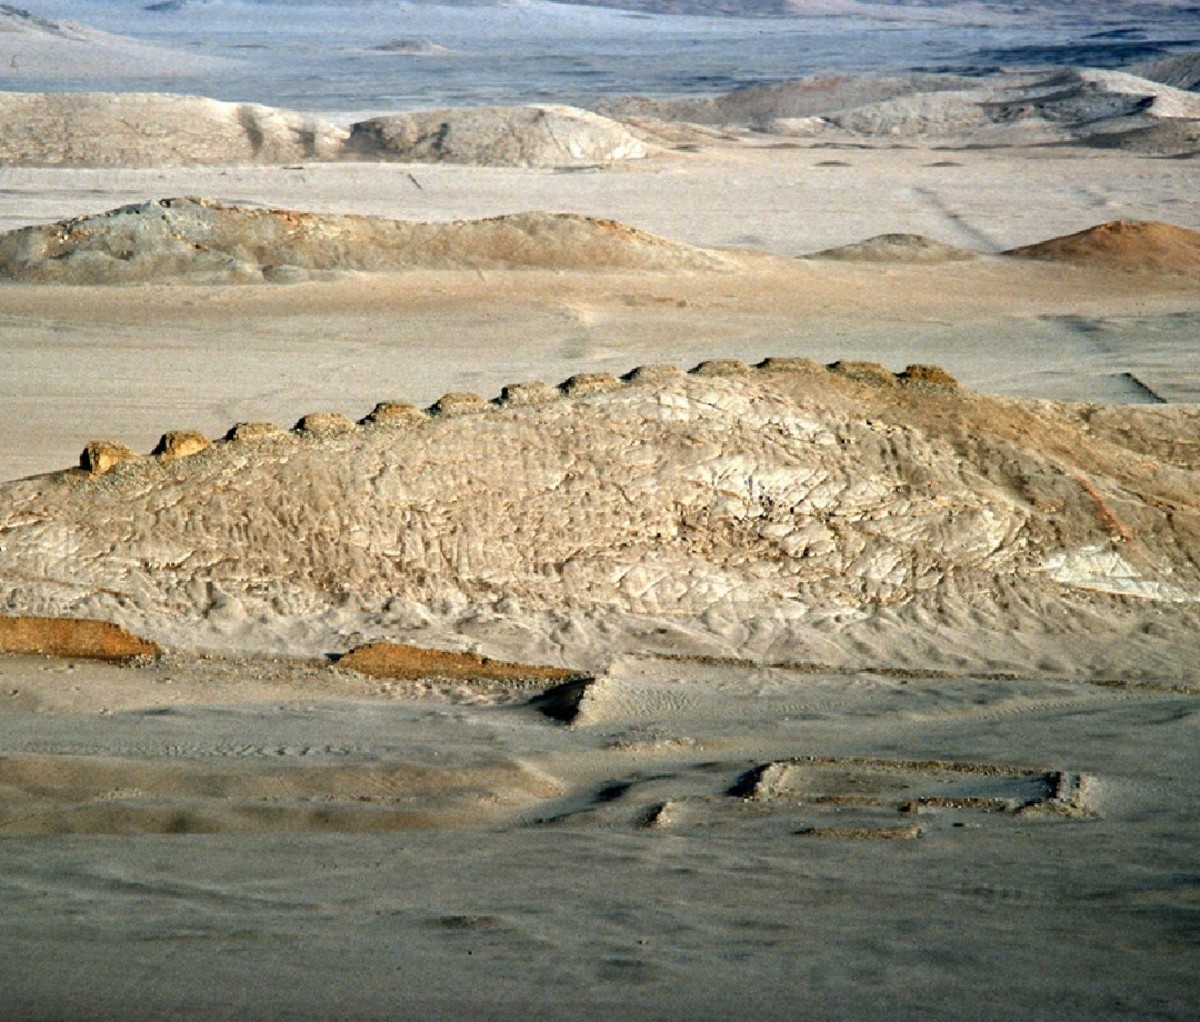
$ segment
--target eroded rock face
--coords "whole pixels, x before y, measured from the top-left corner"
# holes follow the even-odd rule
[[[510,658],[583,667],[660,632],[723,651],[769,650],[775,659],[810,660],[811,630],[836,617],[908,622],[915,635],[948,622],[1017,636],[1024,629],[1058,628],[1098,600],[1114,615],[1138,606],[1183,607],[1200,597],[1200,468],[1195,441],[1200,420],[1194,409],[1084,406],[993,399],[965,392],[934,367],[915,367],[898,377],[850,362],[828,372],[802,360],[772,362],[732,375],[683,374],[531,402],[489,403],[464,416],[442,414],[415,420],[402,431],[360,428],[339,435],[296,433],[277,444],[224,443],[167,467],[148,457],[116,466],[100,482],[78,473],[24,480],[0,487],[0,604],[22,612],[107,617],[183,648],[216,633],[243,644],[319,650],[345,630],[416,636],[439,620],[480,638],[497,637]]]
[[[230,206],[195,198],[157,200],[53,224],[20,229],[0,236],[0,279],[40,283],[111,284],[147,282],[256,282],[299,279],[339,272],[394,272],[409,269],[464,269],[519,268],[660,270],[734,270],[740,265],[734,256],[668,241],[616,222],[566,214],[524,213],[475,221],[424,223]]]
[[[353,124],[346,151],[361,158],[397,160],[407,162],[443,162],[479,165],[544,168],[588,166],[645,157],[648,149],[619,122],[587,111],[558,104],[520,107],[490,107],[424,111],[377,118]]]

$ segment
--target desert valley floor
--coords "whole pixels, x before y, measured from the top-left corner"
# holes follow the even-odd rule
[[[1120,71],[1015,72],[996,81],[848,78],[706,100],[611,100],[591,111],[493,109],[357,122],[175,97],[0,93],[0,348],[0,1017],[6,1020],[483,1019],[1191,1019],[1200,989],[1200,215],[1195,57],[1150,80]],[[130,44],[84,36],[95,53]],[[21,31],[48,31],[2,8]]]

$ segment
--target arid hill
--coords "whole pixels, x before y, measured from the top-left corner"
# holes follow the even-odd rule
[[[1073,263],[1086,266],[1127,271],[1185,274],[1200,274],[1200,232],[1161,222],[1145,221],[1113,221],[1092,227],[1074,234],[1010,250],[1006,255],[1024,258]]]
[[[219,645],[312,652],[346,647],[348,634],[433,645],[457,643],[498,658],[587,669],[617,652],[646,649],[798,662],[948,662],[995,670],[1038,666],[1050,631],[1067,673],[1123,669],[1126,657],[1152,673],[1159,641],[1174,651],[1195,640],[1194,603],[1200,599],[1200,467],[1195,438],[1200,416],[1189,407],[1109,407],[995,399],[963,391],[941,370],[915,366],[896,377],[877,365],[782,359],[751,369],[738,362],[705,363],[689,375],[664,367],[639,370],[626,381],[598,375],[508,388],[494,404],[472,395],[447,395],[428,411],[386,402],[358,425],[341,416],[308,416],[292,432],[242,427],[191,456],[145,455],[0,486],[0,603],[11,612],[109,619],[176,649]]]
[[[976,80],[952,75],[924,74],[887,75],[839,75],[806,78],[742,88],[714,96],[692,96],[665,98],[626,96],[597,100],[596,111],[621,119],[631,117],[690,122],[705,125],[722,125],[763,128],[780,119],[813,118],[919,93],[970,88],[978,84]]]
[[[290,281],[330,272],[547,267],[560,269],[725,270],[739,266],[734,256],[671,242],[615,222],[564,214],[526,213],[475,221],[423,223],[220,205],[203,199],[183,198],[150,202],[48,225],[23,228],[0,236],[0,280],[73,284],[118,284],[157,281],[218,282]]]
[[[647,148],[620,123],[590,112],[567,106],[545,105],[517,107],[492,107],[423,111],[377,118],[353,124],[346,148],[347,155],[368,159],[413,162],[443,162],[495,166],[534,167],[578,167],[646,157]]]
[[[249,103],[229,103],[202,97],[155,93],[8,93],[0,93],[0,163],[21,166],[135,167],[228,164],[270,164],[347,159],[379,161],[436,162],[515,167],[581,167],[646,157],[648,150],[624,125],[589,111],[561,105],[474,108],[426,111],[377,117],[344,128],[318,116]]]
[[[32,166],[136,167],[232,163],[280,163],[304,159],[329,159],[338,155],[348,132],[317,117],[250,103],[228,103],[201,97],[148,93],[0,93],[0,164]]]
[[[883,234],[851,244],[813,253],[806,258],[857,262],[938,263],[963,261],[975,258],[978,253],[955,246],[944,244],[920,235],[908,234]]]

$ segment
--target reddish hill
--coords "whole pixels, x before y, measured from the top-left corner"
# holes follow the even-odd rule
[[[1023,258],[1075,263],[1082,265],[1128,271],[1185,274],[1200,274],[1200,232],[1157,221],[1130,221],[1120,220],[1101,224],[1077,233],[1009,250],[1005,255]]]

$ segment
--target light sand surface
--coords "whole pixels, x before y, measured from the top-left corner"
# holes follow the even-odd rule
[[[6,943],[22,951],[0,961],[7,1017],[190,1019],[448,1017],[524,1018],[538,1010],[569,1020],[613,1015],[681,1019],[743,1017],[837,1019],[1188,1017],[1195,974],[1196,696],[1025,679],[827,675],[641,658],[616,662],[587,713],[568,729],[541,716],[520,692],[413,692],[315,667],[251,661],[166,662],[138,669],[9,657],[2,665],[4,829],[44,835],[5,839]]]

